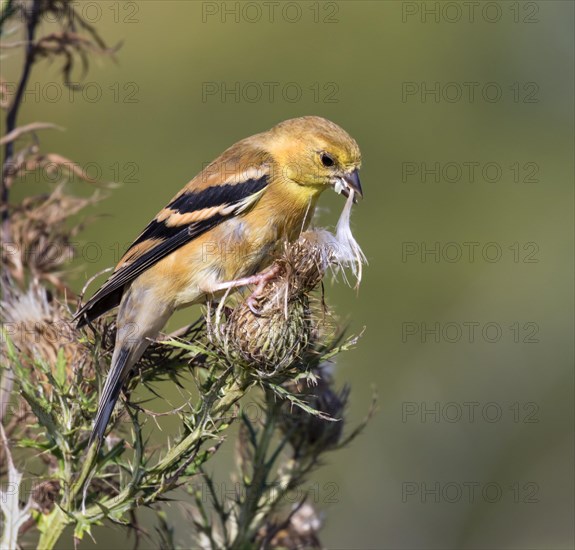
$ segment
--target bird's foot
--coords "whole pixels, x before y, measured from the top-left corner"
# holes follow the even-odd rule
[[[261,315],[261,311],[257,306],[259,299],[262,295],[266,285],[277,276],[280,270],[279,265],[275,264],[273,266],[254,277],[258,280],[253,282],[256,286],[251,295],[247,298],[245,303],[252,313],[258,316]]]
[[[267,284],[276,277],[280,270],[280,265],[274,264],[269,268],[255,275],[218,284],[212,289],[213,291],[228,290],[230,289],[248,285],[256,285],[255,288],[251,294],[246,300],[247,307],[256,315],[260,315],[261,313],[257,306],[258,299],[260,298]]]

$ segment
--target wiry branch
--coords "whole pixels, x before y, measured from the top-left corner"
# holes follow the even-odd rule
[[[6,134],[10,135],[16,128],[18,114],[30,75],[35,55],[35,46],[34,42],[36,29],[39,21],[40,9],[42,0],[33,0],[26,26],[27,39],[23,71],[11,106],[8,111],[6,118]],[[9,193],[11,182],[13,157],[14,155],[14,140],[8,140],[5,146],[5,152],[4,161],[2,169],[2,178],[0,194],[1,221],[2,227],[2,241],[7,243],[10,239],[9,212],[8,211]]]

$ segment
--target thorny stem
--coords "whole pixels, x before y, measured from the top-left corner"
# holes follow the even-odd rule
[[[97,445],[92,445],[89,449],[83,465],[82,470],[78,478],[70,487],[69,491],[65,492],[62,502],[61,507],[56,506],[48,518],[43,521],[43,529],[38,544],[38,548],[42,550],[49,550],[53,548],[62,534],[65,528],[73,520],[70,514],[74,512],[73,506],[76,499],[82,490],[95,465],[99,450]]]
[[[34,60],[35,54],[35,46],[34,39],[36,28],[38,24],[41,5],[41,0],[34,0],[30,12],[27,23],[27,37],[26,50],[23,70],[15,96],[6,117],[6,134],[12,132],[16,127],[18,113],[28,81]],[[9,140],[5,146],[5,152],[4,161],[2,169],[2,178],[0,195],[2,232],[2,239],[5,243],[10,240],[10,234],[8,206],[10,184],[9,180],[12,175],[12,163],[14,155],[14,140]]]
[[[67,509],[77,496],[79,495],[93,470],[95,466],[99,450],[97,445],[93,444],[89,449],[83,465],[82,470],[78,478],[71,487],[69,492],[63,497],[64,509]]]
[[[66,527],[70,522],[70,518],[57,506],[55,506],[51,513],[43,518],[41,535],[37,546],[38,550],[51,550],[55,546]]]
[[[216,418],[230,409],[245,393],[250,384],[248,381],[235,381],[231,387],[226,389],[225,395],[219,400],[212,404],[204,402],[204,413],[196,428],[177,445],[169,451],[163,459],[156,466],[155,471],[160,471],[169,468],[179,460],[183,450],[187,449],[202,437],[204,433],[206,421],[209,417]]]
[[[44,528],[37,547],[42,550],[52,550],[68,524],[75,523],[75,517],[82,521],[94,522],[105,518],[112,512],[127,512],[135,506],[153,502],[159,493],[165,492],[174,481],[172,478],[165,478],[163,473],[171,468],[176,464],[187,454],[190,449],[199,448],[206,435],[206,423],[209,418],[215,418],[226,413],[245,393],[251,382],[245,381],[235,381],[226,391],[223,397],[210,403],[205,402],[201,417],[196,428],[171,450],[166,455],[151,471],[143,475],[142,483],[131,483],[117,495],[101,501],[82,512],[74,509],[74,504],[95,465],[98,451],[97,446],[93,445],[88,452],[81,474],[64,498],[62,508],[55,507],[49,518],[45,519]],[[138,490],[138,485],[159,485],[161,488],[144,496],[140,499],[135,499],[134,495]],[[227,376],[221,376],[225,380]]]
[[[238,520],[238,531],[232,549],[239,550],[250,547],[253,521],[257,513],[260,501],[263,493],[266,489],[266,480],[270,466],[266,460],[274,432],[275,428],[275,404],[268,397],[267,412],[261,437],[258,443],[255,454],[253,464],[253,472],[252,479],[246,483],[247,486],[245,498],[241,508]]]

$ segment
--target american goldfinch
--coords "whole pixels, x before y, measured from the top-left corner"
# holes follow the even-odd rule
[[[100,399],[90,441],[100,444],[116,402],[133,367],[176,309],[201,302],[228,289],[253,284],[261,286],[273,275],[272,265],[275,252],[283,242],[295,240],[310,223],[318,197],[328,187],[349,198],[350,191],[361,196],[362,191],[358,174],[362,157],[357,143],[347,132],[333,122],[317,116],[308,116],[284,121],[265,132],[243,139],[230,147],[186,185],[148,225],[126,252],[107,281],[76,313],[77,326],[81,327],[118,305],[117,334],[111,365]]]

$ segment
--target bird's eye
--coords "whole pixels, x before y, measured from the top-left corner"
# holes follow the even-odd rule
[[[333,158],[334,157],[332,157],[326,153],[322,153],[321,156],[321,161],[324,167],[330,167],[334,166],[335,162]]]

